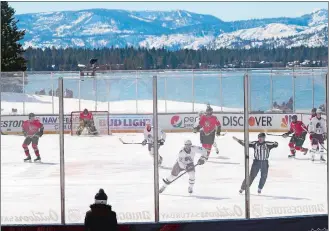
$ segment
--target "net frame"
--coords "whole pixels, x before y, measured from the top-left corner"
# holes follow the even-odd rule
[[[93,115],[95,126],[100,135],[112,135],[112,133],[110,129],[110,115],[109,111],[88,111]],[[72,136],[76,135],[76,131],[75,127],[78,127],[75,125],[79,125],[79,116],[82,111],[72,111],[70,116],[71,130],[71,136]],[[95,116],[97,119],[97,115],[100,114],[104,116],[106,116],[106,122],[104,126],[100,126],[103,127],[107,127],[101,130],[99,128],[97,125],[97,121],[95,121]]]

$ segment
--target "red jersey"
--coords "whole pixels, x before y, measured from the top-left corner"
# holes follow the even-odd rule
[[[199,125],[200,125],[206,135],[208,135],[214,132],[216,132],[217,127],[220,127],[221,125],[216,116],[210,115],[212,116],[202,115],[200,119]]]
[[[93,120],[93,116],[91,112],[87,112],[89,113],[87,115],[82,112],[81,111],[79,118],[81,120]]]
[[[33,136],[38,132],[39,132],[42,127],[43,129],[43,124],[38,120],[36,119],[32,121],[28,120],[24,121],[22,127],[23,131],[29,136]]]
[[[302,121],[298,121],[295,123],[291,122],[290,127],[290,132],[294,133],[295,135],[299,137],[300,136],[301,136],[303,132],[307,131],[307,129],[303,122]]]

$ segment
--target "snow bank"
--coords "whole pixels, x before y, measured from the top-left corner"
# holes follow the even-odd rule
[[[31,112],[39,114],[49,114],[58,113],[59,109],[59,101],[58,97],[34,95],[18,93],[1,93],[1,115],[7,115],[12,114],[12,109],[17,109],[17,114],[26,114]],[[74,111],[78,111],[80,106],[80,110],[86,108],[90,110],[107,111],[111,113],[152,113],[153,109],[153,100],[130,100],[106,102],[97,102],[90,100],[81,100],[74,98],[66,98],[64,101],[64,113],[68,114]],[[188,102],[183,102],[158,100],[158,112],[167,112],[171,113],[182,112],[193,112],[193,104]],[[215,106],[212,106],[215,111],[240,112],[243,110],[239,108],[231,108]],[[194,112],[206,109],[206,104],[195,104],[194,105]]]

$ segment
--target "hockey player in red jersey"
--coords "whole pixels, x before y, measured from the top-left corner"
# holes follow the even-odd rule
[[[30,112],[29,116],[29,120],[24,121],[22,127],[23,133],[25,137],[25,139],[22,146],[24,150],[26,157],[23,161],[31,161],[31,158],[28,146],[32,143],[32,147],[36,156],[35,162],[37,161],[41,161],[40,153],[39,152],[38,145],[39,137],[43,136],[43,132],[44,128],[43,125],[40,121],[36,119],[34,114]]]
[[[290,129],[289,132],[283,134],[282,136],[285,138],[289,136],[291,134],[293,134],[288,145],[289,145],[290,150],[291,154],[287,156],[289,157],[295,157],[296,150],[299,151],[303,152],[304,156],[308,151],[308,149],[302,147],[306,137],[307,132],[307,128],[306,127],[302,121],[298,121],[297,115],[293,115],[292,117],[292,121],[290,125]]]
[[[221,132],[221,125],[216,116],[213,115],[213,109],[208,105],[206,110],[206,114],[201,116],[199,124],[194,130],[194,132],[196,132],[200,131],[200,139],[203,149],[204,147],[207,151],[207,158],[208,160],[213,145],[215,140],[215,135],[219,136]]]
[[[97,131],[95,127],[92,113],[90,112],[86,109],[84,109],[84,111],[80,113],[79,120],[80,120],[80,124],[78,128],[76,134],[80,136],[85,127],[86,128],[88,129],[88,134],[92,134],[97,135]]]

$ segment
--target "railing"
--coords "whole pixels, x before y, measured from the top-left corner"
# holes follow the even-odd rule
[[[173,112],[177,111],[176,102],[183,102],[187,104],[183,111],[195,112],[208,103],[215,106],[217,111],[234,112],[243,110],[243,75],[247,73],[250,77],[250,110],[261,112],[309,112],[311,108],[323,106],[325,102],[325,80],[327,69],[323,68],[296,68],[292,69],[243,69],[221,70],[172,70],[150,71],[98,71],[94,77],[86,76],[80,76],[80,72],[35,72],[13,73],[1,73],[2,101],[12,103],[12,111],[2,111],[2,114],[9,114],[17,111],[18,114],[26,114],[32,111],[30,106],[35,102],[43,102],[46,106],[43,113],[58,113],[56,105],[58,101],[56,91],[58,89],[57,82],[58,77],[63,77],[66,86],[65,97],[71,98],[72,110],[83,110],[86,105],[91,106],[93,110],[107,110],[111,113],[123,112],[121,108],[117,106],[119,101],[129,101],[133,107],[125,109],[131,113],[150,113],[142,107],[144,101],[152,101],[152,85],[149,77],[155,75],[159,76],[158,85],[158,91],[159,99],[163,105],[159,112]]]

